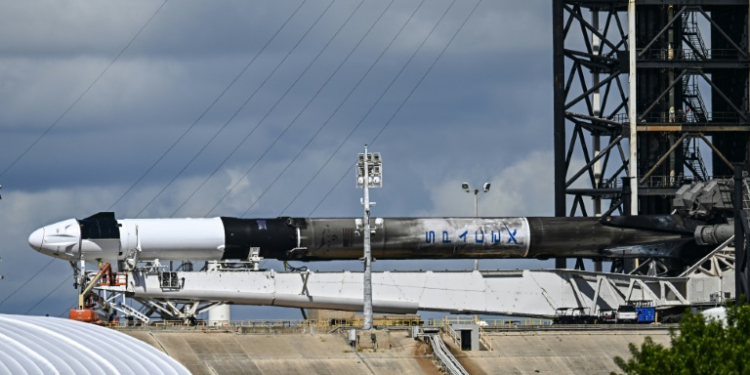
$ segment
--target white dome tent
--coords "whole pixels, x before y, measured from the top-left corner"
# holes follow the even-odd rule
[[[147,344],[116,331],[90,324],[59,318],[0,314],[0,374],[176,374],[191,374],[186,368],[173,359]]]

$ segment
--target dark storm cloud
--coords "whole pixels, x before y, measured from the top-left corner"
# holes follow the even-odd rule
[[[302,1],[169,1],[132,44],[70,112],[1,179],[3,191],[0,274],[5,274],[0,301],[49,260],[29,249],[25,239],[35,227],[70,217],[83,217],[114,204],[118,216],[169,216],[181,206],[177,216],[202,216],[215,207],[212,215],[240,215],[252,206],[247,216],[277,216],[299,194],[284,215],[308,215],[352,164],[357,153],[380,132],[460,26],[476,2],[458,0],[370,114],[362,120],[452,2],[445,0],[427,0],[355,91],[348,94],[418,6],[419,0],[396,0],[335,75],[330,77],[390,2],[366,0],[305,74],[299,77],[359,4],[358,0],[337,0],[322,14],[331,1],[309,0],[218,102],[152,171],[123,198],[122,194],[191,126],[262,48]],[[491,182],[499,188],[488,194],[483,212],[489,216],[545,212],[551,184],[551,14],[547,2],[484,1],[372,148],[385,157],[386,187],[374,192],[376,216],[469,215],[470,200],[454,186],[458,181]],[[29,1],[3,4],[0,21],[0,170],[5,168],[66,110],[104,69],[151,16],[162,2]],[[71,272],[61,261],[0,307],[0,311],[24,312]],[[321,216],[349,216],[362,214],[352,176],[348,174],[314,213]],[[185,167],[289,53],[287,59],[221,133],[190,166]],[[67,285],[33,311],[38,313],[58,309],[73,292]],[[290,162],[346,98],[345,102],[294,163]],[[488,267],[529,267],[528,262],[487,262]],[[335,263],[320,264],[318,269],[360,268],[360,264]],[[415,268],[413,263],[377,262],[376,267]],[[334,152],[361,120],[361,125],[333,158]],[[436,268],[467,268],[470,263],[454,262]],[[330,157],[330,163],[304,188]],[[322,13],[319,23],[300,39]],[[236,146],[237,152],[218,168]],[[285,167],[289,169],[269,188]]]

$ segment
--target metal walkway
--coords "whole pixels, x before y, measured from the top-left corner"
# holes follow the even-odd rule
[[[447,348],[439,335],[435,335],[428,335],[430,344],[436,357],[440,362],[444,370],[451,375],[470,375]]]
[[[714,304],[734,295],[732,248],[721,248],[679,277],[664,277],[553,269],[547,270],[479,271],[373,272],[373,303],[375,311],[386,313],[413,313],[419,310],[457,313],[494,314],[548,318],[554,317],[558,308],[579,308],[593,314],[635,301],[645,301],[659,309],[672,307]],[[170,311],[174,317],[202,310],[198,305],[224,303],[360,311],[363,307],[362,272],[287,272],[239,270],[223,270],[188,272],[171,272],[169,278],[164,277],[165,272],[152,269],[141,269],[128,274],[127,285],[96,288],[109,300],[119,294],[131,297],[147,305],[151,312]],[[166,279],[180,281],[165,286]]]

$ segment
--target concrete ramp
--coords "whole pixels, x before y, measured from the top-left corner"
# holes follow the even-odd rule
[[[405,332],[393,332],[391,342],[393,349],[357,352],[350,347],[341,336],[332,334],[247,335],[231,332],[206,333],[199,331],[123,331],[127,334],[152,345],[165,352],[184,365],[194,374],[250,374],[255,375],[284,374],[397,374],[401,375],[414,374],[440,374],[433,361],[427,345],[407,337]]]

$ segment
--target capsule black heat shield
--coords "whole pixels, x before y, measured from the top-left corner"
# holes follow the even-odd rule
[[[114,212],[101,212],[86,218],[78,220],[81,230],[81,239],[120,239],[120,233],[118,224]]]

